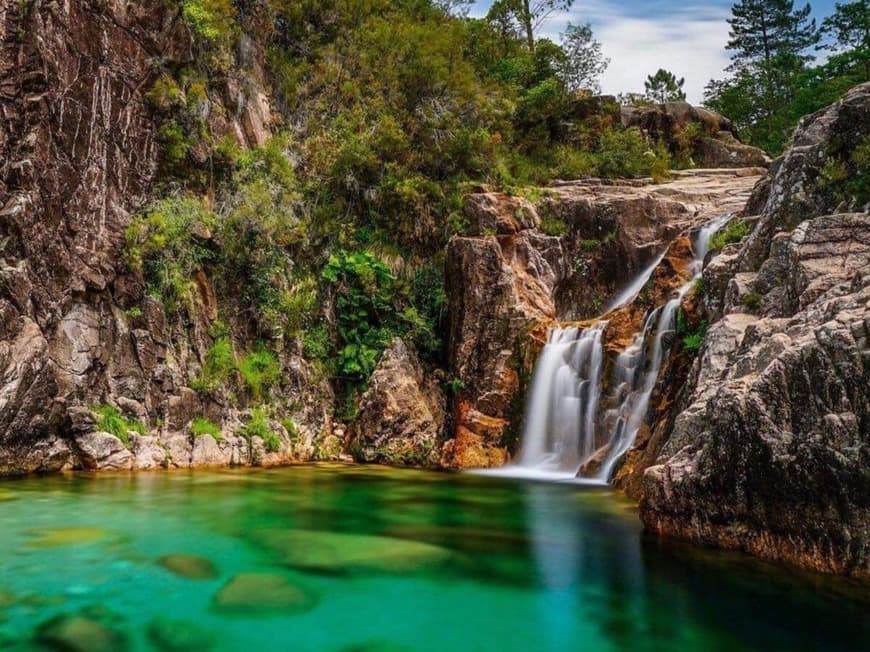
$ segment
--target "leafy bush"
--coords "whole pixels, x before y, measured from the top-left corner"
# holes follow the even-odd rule
[[[756,311],[760,308],[763,298],[759,293],[751,292],[744,296],[742,300],[742,304],[748,309],[752,311]]]
[[[731,220],[724,228],[712,236],[709,247],[710,251],[719,251],[727,245],[739,242],[751,232],[748,224],[741,220]]]
[[[272,452],[277,452],[280,448],[280,438],[278,434],[272,430],[269,420],[263,408],[255,408],[241,429],[240,434],[250,441],[254,437],[258,437],[263,440],[267,451]]]
[[[541,229],[546,235],[562,237],[568,233],[568,228],[564,221],[558,218],[552,217],[547,217],[541,220]]]
[[[216,441],[220,441],[222,438],[221,428],[219,426],[208,419],[203,417],[195,418],[191,425],[191,432],[195,438],[203,436],[210,436]]]
[[[227,335],[219,335],[207,352],[200,377],[190,384],[196,391],[212,392],[227,383],[236,368],[235,356],[230,339]]]
[[[693,327],[689,324],[684,310],[679,308],[676,315],[676,334],[682,338],[682,350],[687,353],[694,354],[698,352],[702,347],[705,340],[708,327],[707,320],[702,320]]]
[[[265,398],[270,388],[279,379],[281,368],[277,356],[266,348],[259,347],[244,356],[238,361],[237,368],[251,394],[254,401],[259,402]]]
[[[605,177],[637,177],[649,174],[655,158],[640,130],[633,128],[625,130],[607,129],[601,135],[596,149],[597,167],[598,173]]]
[[[97,421],[96,426],[99,431],[108,433],[113,435],[123,442],[125,446],[129,447],[130,443],[129,432],[135,432],[144,436],[147,431],[145,426],[140,420],[129,420],[114,406],[105,404],[91,408],[93,413],[97,416]]]
[[[188,304],[191,297],[192,279],[196,272],[217,260],[216,253],[208,238],[211,230],[218,224],[218,217],[206,208],[201,201],[188,198],[169,198],[154,203],[145,213],[134,218],[126,233],[125,259],[130,268],[143,272],[151,294],[165,303],[168,312],[173,312]]]

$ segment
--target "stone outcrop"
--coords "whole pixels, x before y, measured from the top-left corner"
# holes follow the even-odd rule
[[[645,454],[650,465],[632,486],[641,499],[641,516],[649,530],[714,545],[742,549],[763,557],[788,561],[823,571],[870,578],[870,301],[870,215],[854,211],[856,201],[821,184],[820,172],[833,155],[848,159],[850,152],[870,130],[870,86],[856,87],[839,103],[802,121],[791,148],[748,204],[760,212],[751,235],[741,245],[732,245],[711,261],[704,276],[713,325],[672,410]]]
[[[442,439],[447,414],[445,397],[436,379],[425,373],[415,351],[401,339],[395,339],[384,353],[378,366],[370,379],[369,388],[360,399],[358,416],[353,427],[353,440],[349,448],[355,451],[358,459],[367,462],[401,465],[432,467],[437,466],[440,459]]]
[[[621,116],[623,127],[639,127],[651,140],[663,142],[676,156],[689,156],[696,165],[704,168],[766,167],[771,164],[771,159],[760,149],[741,143],[736,129],[731,121],[715,112],[683,102],[675,102],[656,106],[622,107]]]

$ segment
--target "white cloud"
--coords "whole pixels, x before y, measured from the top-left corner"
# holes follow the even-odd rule
[[[724,49],[728,39],[729,26],[726,21],[730,14],[728,7],[708,4],[687,4],[677,9],[667,3],[642,3],[632,6],[605,0],[582,0],[572,10],[553,17],[546,26],[545,35],[556,40],[568,21],[579,23],[590,22],[598,40],[602,42],[605,55],[612,60],[602,80],[603,92],[613,94],[624,92],[643,92],[645,77],[662,67],[686,78],[685,88],[689,102],[698,103],[702,100],[704,87],[712,79],[722,77],[729,62],[729,53]]]

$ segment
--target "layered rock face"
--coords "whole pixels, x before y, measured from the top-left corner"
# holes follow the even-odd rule
[[[751,168],[725,171],[693,171],[661,186],[642,181],[609,183],[593,180],[555,185],[535,205],[525,199],[484,192],[467,198],[466,215],[469,225],[466,235],[453,238],[448,247],[447,277],[451,316],[450,369],[457,392],[454,402],[454,437],[445,444],[442,465],[452,468],[476,468],[502,465],[515,445],[522,420],[523,400],[528,379],[549,328],[556,321],[575,321],[598,317],[606,308],[605,298],[612,296],[667,250],[678,235],[719,215],[742,208],[763,170]],[[684,281],[692,254],[687,239],[675,241],[663,263],[670,268],[658,272],[650,302]],[[630,307],[613,318],[611,341],[630,340],[643,318],[644,309]],[[541,228],[562,230],[563,235],[547,236]]]
[[[232,443],[232,433],[245,416],[228,405],[205,399],[189,388],[210,343],[205,333],[216,311],[207,277],[195,279],[200,299],[192,330],[168,322],[160,304],[145,297],[142,279],[128,275],[120,261],[126,225],[146,200],[157,166],[157,131],[142,98],[154,80],[159,62],[183,63],[190,57],[191,43],[170,3],[154,0],[134,3],[94,0],[61,2],[0,2],[0,105],[4,118],[0,127],[0,242],[0,470],[0,474],[55,470],[68,467],[109,468],[155,465],[226,464],[256,457],[257,442]],[[312,453],[330,417],[316,396],[330,391],[309,379],[300,361],[288,354],[282,361],[287,379],[281,391],[288,404],[302,397],[297,442],[292,444],[284,428],[276,428],[281,451],[258,457],[284,461]],[[231,76],[222,92],[205,104],[215,109],[204,117],[216,134],[235,134],[241,145],[254,144],[264,137],[268,112],[259,89],[245,90]],[[143,422],[153,438],[127,447],[98,434],[89,407],[114,404],[129,418]],[[204,440],[191,437],[188,424],[199,415],[223,423],[226,439],[206,452]],[[257,73],[245,73],[247,87],[256,86]]]
[[[870,578],[870,261],[870,218],[865,209],[826,182],[821,170],[835,160],[845,161],[870,130],[870,84],[852,90],[841,102],[802,121],[791,148],[748,204],[759,212],[752,235],[741,244],[728,247],[706,268],[704,301],[714,321],[670,416],[662,422],[646,454],[649,466],[636,483],[626,482],[640,498],[643,522],[653,531],[714,545],[742,549],[764,557],[791,561],[818,570]]]
[[[353,427],[353,438],[350,449],[358,451],[356,456],[366,462],[433,467],[438,465],[441,453],[442,436],[447,415],[445,398],[436,378],[425,374],[416,353],[402,339],[395,339],[385,352],[369,383],[369,387],[360,400],[360,413]]]

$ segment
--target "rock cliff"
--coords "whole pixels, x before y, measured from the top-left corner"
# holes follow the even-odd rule
[[[787,560],[819,570],[870,578],[870,393],[870,218],[861,202],[868,200],[831,184],[824,170],[856,160],[854,152],[870,129],[870,84],[854,88],[841,102],[802,121],[789,150],[748,203],[759,211],[753,232],[741,244],[728,246],[708,267],[705,300],[714,319],[700,355],[693,364],[669,420],[662,424],[649,466],[636,489],[644,522],[653,531],[726,547],[743,549],[764,557]],[[858,179],[867,169],[856,169],[849,178]]]

